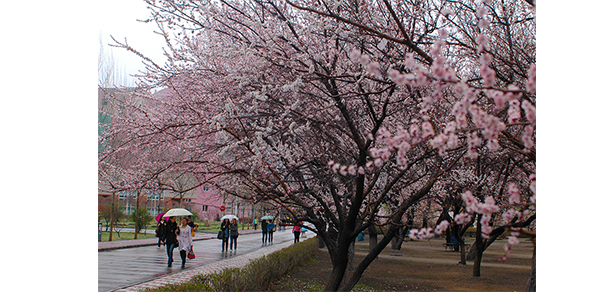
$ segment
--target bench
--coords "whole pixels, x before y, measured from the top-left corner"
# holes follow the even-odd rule
[[[452,248],[452,250],[456,250],[453,248],[457,246],[459,247],[460,245],[459,241],[454,237],[452,237],[450,242],[448,243],[443,243],[443,245],[445,249],[446,252],[448,248]],[[464,248],[467,249],[470,247],[470,244],[464,244]]]

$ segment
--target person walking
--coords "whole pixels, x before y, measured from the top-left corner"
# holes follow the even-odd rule
[[[169,218],[169,221],[164,225],[166,226],[165,231],[165,242],[168,258],[168,267],[172,267],[173,257],[173,251],[178,245],[177,237],[177,233],[178,227],[176,222],[176,218],[173,216]]]
[[[234,248],[236,252],[237,247],[237,243],[238,231],[239,226],[236,219],[232,219],[232,221],[230,225],[230,245],[229,245],[231,253],[232,252]]]
[[[183,223],[179,226],[178,233],[178,238],[180,255],[182,262],[181,268],[185,268],[185,266],[187,255],[192,249],[193,242],[192,239],[192,233],[191,235],[192,230],[188,223],[186,218],[182,218],[181,223]]]
[[[221,229],[223,237],[222,240],[222,252],[228,251],[228,243],[230,235],[229,231],[230,227],[230,223],[228,219],[224,219],[222,223],[221,224]]]
[[[262,220],[261,224],[262,232],[262,241],[264,245],[267,241],[268,237],[267,222],[266,220]]]
[[[187,225],[189,225],[191,227],[192,231],[193,232],[197,231],[198,227],[198,225],[194,223],[191,219],[191,216],[187,216],[186,218],[187,220]],[[191,235],[194,236],[194,234]]]
[[[299,242],[300,238],[301,228],[302,230],[301,226],[295,225],[294,224],[292,231],[294,235],[294,243],[295,243]],[[296,224],[301,224],[300,222]]]
[[[165,246],[165,230],[166,226],[165,225],[166,221],[162,218],[160,218],[159,222],[158,222],[156,230],[155,229],[156,236],[158,239],[157,249],[160,249],[161,244],[164,244]]]
[[[272,243],[273,241],[273,234],[275,231],[276,226],[273,221],[271,221],[267,224],[268,236],[268,242]]]

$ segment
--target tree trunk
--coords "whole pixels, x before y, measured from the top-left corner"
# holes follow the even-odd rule
[[[346,236],[344,235],[339,238],[337,246],[337,251],[335,257],[333,261],[333,268],[329,279],[323,291],[337,291],[342,282],[346,272],[348,264],[349,243],[346,245],[344,241]]]
[[[367,255],[360,263],[356,268],[348,280],[340,287],[339,291],[351,291],[360,279],[362,275],[367,268],[377,257],[381,252],[391,241],[393,237],[389,234],[393,234],[395,227],[391,226],[385,236],[381,240]]]
[[[460,265],[467,265],[467,263],[466,252],[464,243],[463,239],[462,239],[460,247]]]
[[[354,269],[354,264],[355,246],[355,239],[350,245],[348,251],[348,261],[347,270],[349,271],[353,271]]]
[[[136,194],[136,204],[135,208],[136,214],[136,219],[134,223],[135,223],[135,232],[134,239],[137,239],[138,231],[138,222],[137,218],[139,218],[139,191],[137,191]]]
[[[371,252],[377,244],[378,242],[377,232],[375,227],[372,223],[368,228],[369,236],[369,252]]]
[[[477,244],[473,244],[466,257],[467,260],[472,261],[475,259],[477,250],[476,245]]]
[[[475,245],[474,245],[476,249],[474,263],[473,276],[476,277],[480,277],[481,275],[481,264],[483,252],[483,246],[484,244],[482,236],[481,221],[481,215],[478,215],[477,221],[476,238]]]
[[[533,254],[532,259],[532,268],[526,286],[525,292],[535,292],[536,290],[536,247],[534,246]]]
[[[318,240],[318,248],[320,248],[320,249],[325,247],[325,243],[321,236],[319,235],[316,236]]]
[[[368,267],[377,257],[381,252],[390,242],[394,236],[393,236],[398,228],[401,218],[408,208],[409,208],[420,199],[428,193],[436,181],[437,177],[433,176],[424,187],[407,201],[403,202],[398,211],[394,214],[393,222],[390,226],[381,240],[360,263],[351,275],[349,279],[340,287],[336,287],[341,291],[351,291],[360,279],[363,273]]]
[[[115,213],[114,215],[115,207],[114,209],[115,203],[115,193],[112,193],[111,209],[110,220],[110,228],[109,241],[111,241],[113,240],[113,236],[114,218]]]
[[[395,236],[392,240],[392,250],[401,250],[401,247],[405,237],[407,228],[406,226],[396,229]]]

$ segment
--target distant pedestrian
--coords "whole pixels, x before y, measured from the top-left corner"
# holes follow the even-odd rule
[[[187,257],[187,253],[191,252],[193,244],[192,237],[192,233],[191,235],[192,229],[188,224],[186,218],[181,219],[181,225],[178,230],[178,238],[180,254],[182,261],[181,268],[185,268],[186,259]]]
[[[268,224],[266,220],[262,220],[261,224],[262,232],[262,241],[264,245],[267,242],[268,236],[267,224]]]
[[[292,231],[294,234],[294,243],[295,243],[299,242],[300,238],[301,228],[302,230],[301,226],[295,225],[294,226],[292,230]],[[300,222],[296,224],[301,224]]]
[[[188,216],[186,217],[187,221],[187,226],[188,224],[191,228],[193,232],[197,231],[198,227],[199,226],[192,221],[191,220],[191,216]],[[194,234],[191,235],[194,236]]]
[[[230,225],[230,251],[233,251],[234,248],[236,252],[237,246],[237,238],[239,234],[238,231],[239,226],[236,219],[232,219],[232,221]]]
[[[173,216],[169,218],[169,221],[164,225],[166,226],[165,231],[165,242],[168,258],[168,267],[172,267],[173,257],[173,251],[178,245],[177,237],[177,233],[178,227],[176,222],[176,218]]]
[[[268,236],[268,242],[272,243],[273,241],[273,234],[276,230],[276,226],[273,221],[271,221],[267,224]]]
[[[187,225],[191,227],[191,235],[194,239],[195,235],[195,231],[197,231],[198,227],[199,226],[192,221],[191,220],[191,216],[188,216],[186,217],[187,221]]]
[[[257,230],[258,220],[259,219],[254,219],[253,223],[255,230]]]
[[[156,237],[158,237],[158,244],[157,249],[159,249],[162,243],[163,244],[165,245],[165,230],[166,226],[165,225],[166,221],[162,218],[160,218],[160,220],[157,225],[157,227],[155,231]]]
[[[222,252],[228,251],[228,243],[230,235],[229,231],[230,227],[230,224],[229,219],[223,219],[225,220],[221,223],[222,239]]]

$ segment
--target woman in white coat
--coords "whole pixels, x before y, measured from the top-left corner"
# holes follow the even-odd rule
[[[182,264],[181,268],[185,268],[186,258],[187,258],[187,254],[191,251],[193,243],[191,232],[191,227],[187,223],[187,219],[183,218],[179,227],[178,241],[179,245],[180,255],[182,260]]]

